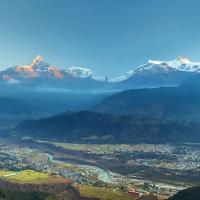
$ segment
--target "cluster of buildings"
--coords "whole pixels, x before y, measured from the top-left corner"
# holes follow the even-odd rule
[[[126,187],[126,191],[132,195],[141,195],[149,193],[153,193],[163,195],[172,195],[185,187],[172,185],[161,182],[157,182],[150,180],[144,180],[139,174],[121,175],[92,166],[71,165],[71,167],[66,167],[64,163],[53,160],[52,156],[37,150],[13,145],[0,144],[0,169],[6,169],[19,170],[28,168],[29,169],[33,169],[37,171],[45,171],[51,174],[60,175],[72,180],[75,183],[103,186],[107,185],[111,185],[119,189],[122,185]],[[126,153],[131,157],[132,154],[133,159],[128,160],[126,164],[130,166],[146,166],[160,169],[165,168],[169,170],[182,171],[190,170],[195,171],[200,171],[200,146],[194,148],[192,144],[172,145],[167,144],[165,145],[141,144],[139,145],[99,145],[96,147],[91,149],[87,148],[87,153],[92,154],[98,153],[97,154],[104,159],[110,160],[118,158],[123,154]],[[146,155],[154,155],[152,158],[148,158],[142,155],[149,153]],[[33,155],[38,155],[42,159],[33,159]],[[140,157],[134,157],[136,153]]]

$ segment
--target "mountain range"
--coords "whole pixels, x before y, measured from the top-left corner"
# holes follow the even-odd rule
[[[139,117],[148,117],[160,119],[179,120],[186,120],[199,122],[200,118],[200,87],[199,89],[200,81],[200,75],[196,75],[189,79],[179,86],[175,87],[163,87],[155,88],[147,89],[149,88],[139,89],[135,89],[123,91],[110,96],[105,97],[100,103],[93,107],[91,109],[101,113],[110,113],[120,115],[131,115]]]
[[[61,140],[74,141],[94,142],[129,143],[153,143],[180,142],[196,142],[200,141],[200,133],[199,135],[200,126],[199,122],[200,118],[200,88],[196,87],[200,84],[200,74],[188,80],[178,87],[166,87],[143,89],[134,89],[125,91],[106,97],[98,104],[90,108],[90,111],[68,112],[48,118],[45,118],[37,120],[28,120],[18,124],[13,131],[18,134],[27,136]]]
[[[113,79],[99,79],[95,78],[90,70],[76,67],[64,69],[64,68],[53,67],[46,63],[41,56],[37,56],[30,65],[24,66],[16,66],[0,72],[2,77],[0,85],[7,91],[14,89],[14,97],[0,97],[1,106],[0,107],[4,117],[13,115],[18,117],[17,122],[26,119],[34,119],[32,120],[24,121],[17,125],[12,131],[17,134],[56,139],[76,141],[80,139],[84,141],[121,142],[127,143],[144,142],[151,143],[158,142],[175,142],[177,141],[192,142],[200,140],[199,130],[200,126],[199,122],[200,118],[200,64],[179,56],[173,61],[150,61],[146,64],[137,68],[133,71],[126,74],[126,79],[124,76]],[[67,89],[80,90],[98,89],[123,90],[124,87],[130,89],[113,94],[107,93],[106,97],[101,96],[96,100],[86,94],[82,93],[75,97],[77,95],[51,92],[36,92],[28,87],[34,88],[41,87],[55,87]],[[16,88],[27,88],[21,94]],[[140,88],[147,84],[148,88]],[[62,112],[70,110],[74,112]]]
[[[134,69],[118,77],[111,78],[105,77],[98,77],[93,74],[91,70],[86,68],[71,66],[70,68],[53,66],[49,64],[40,56],[36,56],[29,65],[18,65],[7,69],[0,72],[0,80],[1,86],[19,87],[23,86],[28,87],[39,87],[60,88],[71,89],[84,90],[91,89],[100,90],[104,89],[109,90],[119,90],[139,88],[148,88],[164,86],[176,86],[181,84],[190,77],[200,72],[200,62],[192,62],[188,59],[183,57],[178,56],[175,60],[169,61],[155,61],[149,60],[149,62],[145,64],[138,67],[134,67]]]

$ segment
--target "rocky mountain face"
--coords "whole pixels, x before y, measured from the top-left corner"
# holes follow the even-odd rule
[[[174,60],[170,61],[153,61],[151,60],[146,64],[137,67],[121,76],[112,78],[102,77],[104,76],[99,77],[94,75],[90,69],[86,68],[79,67],[73,66],[68,68],[64,67],[59,67],[50,65],[40,56],[35,57],[29,65],[19,65],[12,67],[0,72],[0,81],[4,86],[17,87],[26,87],[30,86],[35,87],[47,87],[83,90],[91,89],[100,90],[106,89],[107,90],[120,90],[137,88],[167,86],[176,86],[181,84],[188,78],[200,72],[200,62],[192,62],[188,59],[183,57],[178,57]]]

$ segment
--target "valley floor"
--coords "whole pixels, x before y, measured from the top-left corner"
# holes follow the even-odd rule
[[[34,141],[29,138],[17,139],[11,141],[7,139],[3,138],[0,147],[0,178],[18,182],[40,182],[52,175],[60,176],[72,181],[73,185],[78,189],[83,196],[88,197],[99,198],[103,200],[109,200],[114,199],[118,200],[127,199],[135,199],[142,195],[153,193],[162,198],[166,198],[172,195],[178,191],[189,187],[199,185],[200,157],[200,144],[180,144],[176,145],[170,144],[161,145],[145,144],[135,144],[131,145],[119,144],[107,144],[103,145],[95,144],[80,144],[62,143],[46,141]]]

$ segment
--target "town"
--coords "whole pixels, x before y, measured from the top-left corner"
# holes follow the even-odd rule
[[[31,148],[25,145],[11,144],[6,141],[0,144],[0,160],[2,161],[0,165],[1,170],[13,170],[18,171],[27,169],[31,169],[40,172],[46,172],[50,174],[62,176],[73,181],[74,185],[78,184],[112,188],[117,189],[135,196],[151,193],[159,195],[163,197],[167,197],[172,195],[178,191],[188,187],[199,178],[200,164],[200,144],[181,144],[177,145],[169,144],[130,144],[132,145],[124,144],[81,144],[59,143],[44,141],[34,141],[34,145],[36,142],[41,148]]]

